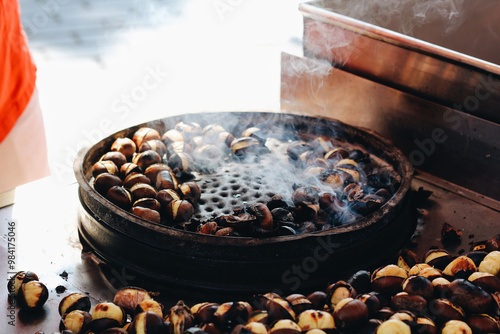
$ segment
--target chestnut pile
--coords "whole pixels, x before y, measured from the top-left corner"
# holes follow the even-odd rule
[[[222,303],[202,302],[189,306],[181,300],[168,309],[156,299],[158,295],[137,287],[125,287],[116,292],[112,301],[98,302],[93,308],[88,296],[77,292],[68,294],[60,301],[58,309],[61,318],[59,331],[65,334],[161,334],[206,333],[211,334],[232,333],[279,334],[364,333],[387,334],[398,333],[405,334],[500,333],[500,235],[474,246],[467,255],[453,256],[445,249],[430,249],[421,260],[412,250],[405,249],[400,252],[395,263],[383,266],[373,271],[359,270],[347,278],[328,285],[325,291],[315,291],[306,295],[295,293],[285,296],[272,292],[256,295],[246,300],[235,300]],[[21,288],[36,278],[34,274],[19,272],[9,285],[21,282]]]
[[[224,236],[273,236],[297,234],[329,229],[373,212],[386,202],[399,186],[400,178],[391,168],[374,161],[369,154],[358,149],[341,147],[333,138],[319,137],[310,141],[288,139],[283,141],[287,146],[283,156],[292,169],[294,182],[287,180],[291,189],[289,199],[282,194],[275,194],[268,188],[269,198],[232,208],[233,213],[210,217],[192,218],[199,206],[202,194],[195,175],[209,174],[225,163],[253,163],[272,152],[265,144],[272,135],[256,127],[246,128],[238,138],[216,123],[202,127],[197,123],[180,122],[162,135],[154,128],[140,127],[131,138],[124,137],[115,139],[110,148],[92,167],[94,189],[117,206],[149,221],[205,234]],[[265,162],[272,165],[274,157]]]

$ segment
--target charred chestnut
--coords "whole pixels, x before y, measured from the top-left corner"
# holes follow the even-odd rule
[[[155,198],[157,194],[157,191],[150,185],[146,183],[136,183],[130,188],[130,192],[132,196],[134,201],[137,201],[138,199],[145,198]]]
[[[20,307],[24,309],[35,309],[40,308],[44,305],[48,298],[49,294],[47,287],[43,283],[33,280],[22,284],[20,288],[19,287],[18,298]]]
[[[411,295],[417,295],[421,296],[427,300],[430,300],[434,295],[434,287],[432,281],[425,277],[421,276],[408,276],[402,284],[403,291]]]
[[[141,288],[133,287],[128,287],[120,289],[115,295],[112,302],[124,309],[128,314],[133,314],[138,305],[145,300],[152,300],[150,294],[145,290]]]
[[[481,272],[476,272],[472,274],[468,277],[469,281],[479,286],[485,290],[491,293],[493,293],[497,291],[500,291],[500,278],[489,273]]]
[[[126,160],[130,160],[136,152],[137,148],[135,143],[132,139],[125,137],[121,137],[123,138],[118,138],[112,143],[111,147],[111,151],[116,151],[121,153],[128,159]]]
[[[461,307],[465,310],[472,313],[485,313],[492,301],[492,296],[487,292],[480,287],[464,279],[456,279],[450,283],[448,287],[448,298]]]
[[[303,295],[301,294],[294,294],[290,295],[285,298],[291,305],[296,315],[298,315],[304,311],[307,310],[314,308],[312,302]]]
[[[133,138],[132,139],[136,145],[136,147],[141,147],[142,143],[149,140],[160,139],[160,135],[157,130],[153,129],[149,127],[141,127],[133,134]]]
[[[156,185],[157,174],[163,171],[170,171],[170,167],[168,167],[168,165],[161,163],[157,163],[159,164],[154,164],[149,166],[144,172],[144,173],[150,180],[152,185]]]
[[[143,142],[139,148],[139,153],[141,153],[150,150],[154,151],[160,155],[162,157],[167,153],[167,149],[165,145],[161,140],[157,139],[153,140],[149,140],[145,142]]]
[[[401,285],[403,281],[407,278],[407,273],[404,269],[392,264],[380,268],[374,271],[371,278],[371,283],[374,290],[388,295],[392,295],[401,290]]]
[[[132,204],[133,207],[141,207],[146,208],[160,212],[161,210],[161,205],[159,201],[153,198],[142,198],[140,199],[139,199]]]
[[[182,122],[177,123],[174,128],[178,131],[182,133],[184,137],[188,138],[202,134],[202,128],[199,123],[193,122],[184,122],[180,121]]]
[[[293,321],[288,319],[284,319],[276,321],[274,325],[273,324],[269,333],[272,334],[298,334],[302,331],[299,325]]]
[[[429,302],[429,310],[435,321],[438,326],[450,320],[465,320],[465,312],[460,306],[453,303],[450,300],[442,298],[438,298],[433,300]]]
[[[352,298],[356,297],[356,292],[351,285],[341,280],[327,287],[326,291],[327,297],[326,301],[329,308],[333,310],[340,301],[346,298]]]
[[[89,324],[92,320],[91,314],[85,311],[79,310],[75,310],[70,312],[63,315],[60,326],[60,330],[69,330],[76,334],[84,333],[86,330]]]
[[[171,171],[165,170],[160,172],[159,172],[156,177],[156,189],[160,190],[167,189],[177,190],[178,188],[178,182],[176,177],[175,176]]]
[[[150,165],[161,163],[161,157],[156,151],[150,150],[146,150],[134,156],[132,162],[141,168],[141,170],[146,170]]]
[[[313,147],[305,141],[302,141],[298,140],[300,141],[295,141],[289,144],[287,151],[288,156],[293,160],[298,160],[301,154],[307,151],[312,151]]]
[[[184,136],[183,135],[180,131],[173,129],[167,131],[163,134],[161,139],[163,142],[167,147],[173,142],[184,142],[185,140]]]
[[[426,299],[419,295],[411,295],[406,292],[401,292],[394,295],[391,299],[391,308],[396,311],[406,310],[414,313],[419,314],[427,307],[427,303]]]
[[[142,173],[141,167],[140,169],[136,164],[129,162],[127,162],[120,167],[120,175],[122,179],[125,179],[129,174],[136,173]]]
[[[121,186],[113,186],[108,190],[106,194],[106,198],[112,203],[121,208],[125,210],[127,210],[131,207],[132,203],[132,197],[129,191],[128,190]]]
[[[267,302],[265,307],[268,313],[270,323],[280,319],[288,319],[295,320],[296,315],[290,303],[286,299],[280,298],[273,298]]]
[[[155,300],[151,299],[146,299],[148,300],[144,300],[138,304],[135,310],[135,314],[137,314],[145,312],[152,312],[156,313],[159,317],[163,318],[163,307],[160,303]]]
[[[192,204],[188,201],[184,200],[176,200],[169,203],[166,209],[167,216],[167,220],[172,221],[170,222],[177,223],[187,221],[190,219],[194,212],[194,208]]]
[[[458,333],[467,334],[472,334],[472,331],[470,327],[465,322],[457,320],[450,320],[444,325],[441,331],[442,334],[454,334]]]
[[[132,207],[130,211],[132,214],[142,218],[149,221],[156,223],[160,223],[161,221],[161,216],[159,212],[155,210],[138,206],[134,207]]]
[[[117,176],[112,174],[106,173],[101,173],[95,178],[94,183],[94,188],[97,192],[103,196],[106,196],[107,191],[112,187],[115,186],[122,186],[123,183],[121,179]]]
[[[19,291],[22,285],[22,284],[26,283],[30,281],[38,281],[39,279],[37,275],[33,272],[29,271],[19,271],[9,279],[7,286],[9,294],[13,294],[16,298],[17,296]]]
[[[99,161],[112,161],[118,168],[122,168],[120,167],[127,162],[127,159],[125,155],[119,152],[115,151],[111,151],[106,153],[102,156],[101,157]]]
[[[458,278],[467,278],[471,274],[477,270],[473,260],[466,256],[459,256],[450,262],[444,269],[443,274],[449,277]]]
[[[182,172],[190,172],[193,168],[193,160],[191,156],[189,154],[181,152],[179,152],[171,155],[168,160],[168,165],[172,170],[175,174]]]
[[[335,328],[335,324],[333,316],[329,312],[317,310],[305,310],[298,316],[297,323],[303,332],[313,329],[331,330]]]
[[[424,256],[424,262],[440,270],[444,270],[445,267],[452,261],[452,257],[448,251],[441,249],[430,249]]]
[[[358,299],[347,298],[340,301],[335,307],[333,314],[333,319],[334,317],[336,327],[342,330],[354,331],[360,328],[365,324],[368,319],[369,312],[366,304],[362,301]]]
[[[409,325],[404,322],[400,320],[394,319],[390,319],[386,321],[385,321],[378,327],[377,328],[375,332],[377,334],[390,334],[394,333],[403,334],[411,334],[411,329]]]
[[[193,205],[199,201],[201,196],[201,191],[197,184],[195,182],[189,181],[191,182],[186,182],[180,185],[178,190],[182,193],[183,199],[187,200],[193,204]]]
[[[116,321],[119,325],[123,325],[127,318],[124,309],[117,305],[111,302],[102,302],[95,305],[91,313],[92,315],[92,319],[94,320],[106,318],[107,319],[112,319]]]
[[[481,272],[485,272],[489,273],[493,275],[498,275],[500,272],[500,251],[496,250],[498,251],[493,251],[489,252],[481,262],[478,269]]]
[[[261,151],[262,146],[258,140],[254,138],[250,137],[242,137],[237,139],[233,140],[230,147],[231,147],[232,153],[236,156],[241,158],[246,157],[250,155],[258,155]]]
[[[160,204],[162,212],[167,212],[167,208],[170,203],[170,202],[180,200],[180,196],[179,195],[175,190],[171,189],[162,189],[157,192],[156,198]]]
[[[103,161],[99,161],[95,163],[92,167],[92,175],[95,177],[100,174],[103,173],[107,173],[115,175],[119,175],[119,170],[118,168],[113,161],[109,160],[105,160]]]
[[[80,293],[71,293],[63,298],[60,302],[58,308],[59,313],[62,317],[65,314],[75,310],[79,310],[89,312],[91,307],[90,299],[87,295]]]
[[[163,333],[168,333],[168,328],[162,319],[157,313],[149,311],[139,313],[135,316],[132,322],[127,329],[128,334],[142,334]],[[184,331],[180,332],[173,332],[176,333],[184,333]]]

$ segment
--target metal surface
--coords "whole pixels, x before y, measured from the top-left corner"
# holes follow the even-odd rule
[[[401,176],[401,184],[392,197],[379,209],[353,222],[327,230],[294,235],[263,238],[216,236],[199,234],[145,221],[118,208],[98,194],[90,184],[92,165],[110,146],[116,137],[133,134],[140,125],[107,137],[89,149],[81,152],[75,161],[75,174],[79,183],[82,206],[79,229],[83,244],[105,262],[125,267],[165,287],[190,289],[221,294],[264,292],[273,289],[289,290],[294,281],[286,276],[286,272],[310,259],[315,259],[317,269],[300,283],[305,287],[319,286],[326,283],[326,277],[350,270],[355,266],[369,266],[384,260],[395,254],[413,232],[415,226],[409,209],[408,194],[413,170],[398,150],[378,136],[341,123],[335,120],[277,113],[222,113],[192,114],[162,119],[146,125],[155,127],[161,132],[173,127],[179,121],[196,121],[203,125],[207,122],[223,125],[229,132],[242,133],[230,124],[245,127],[256,126],[271,130],[275,133],[293,133],[300,138],[323,136],[343,139],[349,145],[357,145],[390,165]],[[378,250],[381,243],[386,244],[397,236],[397,240],[383,250]],[[364,254],[371,253],[377,250],[377,257],[366,258]]]
[[[433,175],[496,200],[500,200],[500,179],[497,174],[500,169],[500,125],[438,104],[427,100],[372,81],[331,66],[328,62],[282,54],[281,108],[293,113],[308,114],[335,118],[352,125],[372,130],[387,138],[407,156],[414,167]]]
[[[367,0],[354,2],[335,0],[331,1],[313,1],[299,5],[304,18],[304,54],[308,57],[324,59],[348,71],[369,79],[398,89],[493,122],[500,123],[500,63],[498,47],[500,43],[497,33],[500,29],[497,17],[500,10],[500,5],[489,0],[472,2],[475,5],[466,5],[459,14],[466,16],[460,26],[447,35],[443,35],[443,20],[418,25],[414,7],[400,9],[403,14],[394,8],[395,2],[388,1],[385,5]],[[399,32],[398,27],[414,23],[415,38]],[[369,23],[372,17],[379,18],[373,23]],[[481,58],[481,51],[489,61]],[[493,20],[491,13],[498,13]],[[388,13],[384,16],[380,16],[384,11]],[[457,51],[447,47],[455,47]]]

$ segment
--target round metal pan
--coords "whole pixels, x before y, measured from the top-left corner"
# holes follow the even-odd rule
[[[411,165],[398,149],[376,134],[330,119],[269,112],[221,112],[213,113],[188,114],[157,120],[120,131],[100,141],[88,149],[83,149],[75,160],[74,169],[79,185],[79,195],[82,206],[79,217],[79,232],[84,249],[93,251],[98,258],[114,267],[126,269],[129,276],[137,277],[158,289],[174,291],[184,290],[193,293],[206,293],[222,296],[273,291],[304,291],[323,286],[329,281],[358,268],[368,268],[376,266],[395,254],[409,238],[415,229],[415,221],[409,208],[408,198],[413,172]],[[378,210],[353,222],[329,230],[303,234],[264,238],[236,237],[204,235],[146,221],[118,208],[95,191],[91,184],[91,167],[108,149],[115,138],[132,135],[140,126],[149,126],[157,129],[160,133],[174,127],[180,121],[194,121],[203,124],[217,123],[234,133],[251,125],[269,128],[279,127],[303,136],[329,136],[344,139],[346,143],[357,145],[391,165],[401,177],[400,185],[392,197]]]

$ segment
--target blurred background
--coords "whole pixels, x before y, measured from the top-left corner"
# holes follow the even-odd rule
[[[298,10],[299,0],[183,0],[123,0],[20,0],[22,20],[38,70],[38,86],[45,121],[52,177],[63,184],[74,183],[72,163],[79,149],[89,145],[114,132],[146,121],[186,112],[248,110],[279,110],[280,68],[280,55],[282,51],[298,55],[302,54],[302,17]]]

